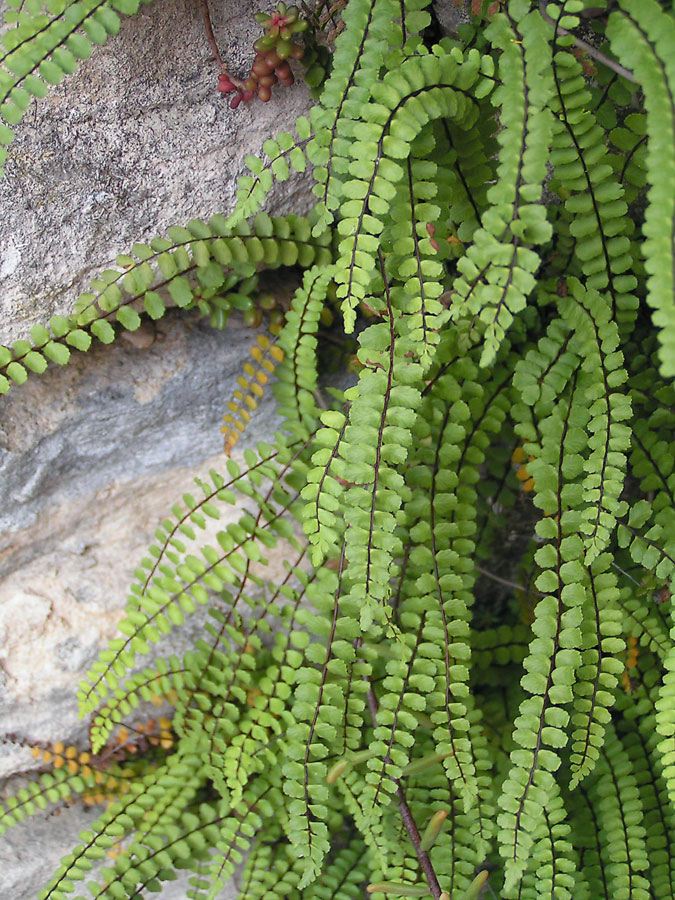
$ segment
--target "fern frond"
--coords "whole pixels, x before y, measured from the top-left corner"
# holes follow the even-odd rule
[[[186,712],[180,722],[185,730],[203,734],[207,739],[203,755],[206,772],[222,795],[236,803],[255,772],[264,771],[267,765],[275,765],[273,742],[284,737],[285,728],[293,721],[286,704],[291,690],[285,680],[300,667],[302,656],[296,648],[304,643],[295,629],[300,604],[315,576],[302,572],[303,551],[294,564],[289,566],[286,577],[249,619],[233,627],[225,616],[217,616],[221,628],[210,630],[211,641],[202,645],[198,663],[193,666],[193,682],[183,696]],[[266,653],[261,643],[270,628],[269,618],[274,611],[290,632],[274,642],[270,663],[255,683],[252,679]],[[219,649],[227,636],[233,647],[228,654]],[[210,707],[213,714],[205,716],[203,711]],[[281,601],[286,605],[277,609]]]
[[[417,420],[414,443],[421,448],[431,439],[431,444],[426,451],[417,450],[407,480],[413,496],[406,510],[415,549],[411,551],[408,578],[415,579],[415,593],[427,611],[424,639],[437,647],[436,689],[429,699],[437,752],[447,755],[444,761],[448,776],[469,807],[476,793],[475,766],[470,741],[467,737],[467,717],[470,707],[468,683],[470,651],[468,622],[475,578],[474,567],[461,563],[466,551],[473,546],[477,468],[483,460],[490,434],[497,432],[503,420],[502,394],[503,382],[498,381],[489,392],[475,382],[477,371],[469,359],[457,361],[436,381],[426,403],[429,411]],[[471,407],[476,411],[476,420],[469,426]]]
[[[368,878],[368,867],[364,859],[366,849],[361,838],[355,838],[345,847],[336,853],[323,874],[321,880],[316,882],[306,890],[304,896],[309,900],[354,900],[358,900],[363,896],[362,885]]]
[[[398,788],[398,783],[410,759],[410,753],[419,724],[418,714],[425,711],[427,695],[434,689],[436,668],[432,648],[423,645],[425,616],[422,608],[414,612],[407,603],[403,614],[406,626],[411,629],[407,642],[402,638],[395,658],[386,664],[386,675],[379,690],[377,716],[369,749],[374,755],[367,762],[368,770],[365,774],[366,787],[360,803],[368,815],[370,808],[386,805]]]
[[[64,858],[51,880],[39,894],[39,900],[60,900],[72,892],[73,885],[86,877],[94,864],[104,856],[107,850],[121,838],[133,832],[148,809],[152,807],[156,800],[155,787],[162,793],[189,784],[194,776],[196,758],[189,754],[173,754],[162,767],[134,783],[125,797],[113,803],[89,828],[80,835],[81,843]]]
[[[430,236],[435,233],[435,224],[441,212],[439,205],[429,202],[435,199],[437,166],[432,159],[409,157],[404,163],[404,177],[392,199],[389,211],[392,223],[383,231],[383,245],[388,249],[389,273],[392,283],[392,298],[403,317],[401,324],[407,339],[418,354],[423,367],[428,368],[433,358],[434,350],[439,338],[439,329],[445,316],[443,304],[438,299],[443,292],[444,270],[435,239]],[[423,132],[413,146],[413,155],[422,138],[428,136]],[[429,156],[424,147],[419,154],[424,157]]]
[[[324,87],[319,103],[312,111],[311,119],[316,135],[308,148],[308,155],[314,166],[313,173],[315,181],[314,193],[318,198],[314,231],[318,234],[331,224],[341,199],[347,174],[346,166],[339,161],[348,155],[354,128],[361,118],[363,109],[369,100],[388,52],[401,46],[403,37],[397,18],[406,7],[391,0],[354,0],[347,5],[343,15],[344,29],[337,39],[331,74]]]
[[[574,790],[583,778],[593,770],[604,735],[604,730],[611,717],[611,708],[619,677],[624,666],[620,658],[626,645],[621,636],[623,613],[617,601],[620,595],[615,574],[610,569],[611,557],[606,553],[597,558],[588,570],[587,607],[583,609],[581,663],[574,688],[575,698],[571,722],[573,726],[570,762],[571,775],[570,790]]]
[[[396,334],[396,325],[401,319],[400,310],[396,310],[384,270],[386,318],[384,323],[376,323],[360,336],[358,357],[363,365],[358,384],[344,395],[350,404],[347,426],[339,450],[345,470],[355,484],[347,489],[345,497],[345,549],[350,572],[351,597],[361,609],[361,625],[366,631],[373,621],[381,619],[383,607],[389,597],[393,560],[401,549],[395,533],[396,517],[404,497],[405,481],[398,468],[405,462],[412,440],[412,429],[421,395],[417,388],[422,372],[408,341]]]
[[[278,345],[285,357],[276,369],[277,382],[273,389],[282,416],[290,433],[305,437],[316,430],[319,423],[315,395],[318,383],[317,366],[317,340],[316,336],[325,299],[333,273],[332,266],[313,267],[306,272],[302,284],[294,294],[284,327],[279,335]]]
[[[272,816],[278,803],[277,795],[279,790],[274,783],[274,779],[258,778],[244,794],[240,801],[219,824],[220,833],[215,843],[215,854],[209,870],[210,886],[208,900],[216,899],[236,867],[243,859],[246,850],[254,833],[259,830],[263,820]]]
[[[537,457],[531,466],[535,487],[535,503],[546,515],[537,522],[536,533],[547,541],[536,553],[535,558],[542,571],[534,585],[546,595],[537,604],[532,628],[534,635],[524,666],[526,673],[520,682],[529,696],[521,704],[513,735],[516,747],[511,753],[511,766],[498,803],[502,810],[498,818],[500,851],[506,866],[505,889],[511,892],[521,880],[543,819],[543,813],[561,761],[560,750],[567,745],[569,714],[565,707],[573,701],[572,686],[581,661],[581,624],[587,600],[583,562],[583,544],[577,532],[581,496],[566,489],[566,483],[579,467],[568,467],[565,462],[572,448],[582,442],[587,413],[579,396],[579,388],[574,384],[569,398],[560,402],[549,417],[541,422],[542,444],[537,450]]]
[[[566,820],[566,813],[557,784],[552,795],[548,800],[538,838],[534,845],[529,865],[517,894],[510,894],[526,900],[535,900],[547,896],[569,900],[573,897],[577,898],[583,894],[583,889],[575,877],[578,864],[571,841],[570,827]]]
[[[626,453],[630,445],[630,430],[626,423],[632,415],[630,399],[626,393],[618,390],[627,380],[619,344],[618,328],[610,319],[610,311],[600,294],[584,290],[579,281],[571,279],[571,294],[560,303],[561,312],[575,332],[574,347],[582,361],[582,386],[590,413],[588,426],[590,453],[584,464],[585,474],[583,485],[586,505],[579,526],[584,538],[586,563],[590,564],[608,544],[617,521],[626,511],[626,504],[620,500],[627,466]]]
[[[64,767],[51,772],[45,772],[36,779],[22,786],[14,793],[4,797],[0,806],[0,834],[20,823],[39,810],[45,810],[51,805],[56,805],[78,794],[84,794],[91,786],[78,773],[72,774]]]
[[[500,147],[496,183],[487,192],[488,209],[481,218],[481,228],[472,235],[473,244],[457,265],[461,274],[454,282],[452,314],[455,319],[472,315],[484,324],[482,366],[491,363],[514,316],[521,312],[535,283],[534,274],[540,263],[539,256],[529,247],[547,243],[552,233],[540,201],[551,137],[551,115],[547,105],[554,88],[550,76],[551,58],[544,25],[538,12],[529,12],[526,4],[510,2],[505,13],[495,17],[485,34],[501,52],[499,64],[500,85],[492,95],[492,102],[499,107],[502,127],[498,137]]]
[[[373,86],[373,100],[365,108],[365,120],[355,132],[353,139],[342,151],[345,160],[341,164],[350,173],[349,194],[340,205],[339,242],[336,274],[337,294],[341,299],[346,332],[353,332],[356,306],[368,296],[383,222],[378,209],[392,197],[404,175],[403,163],[410,155],[410,143],[427,123],[445,116],[468,130],[476,121],[477,107],[468,90],[487,92],[485,79],[479,79],[481,62],[479,54],[470,51],[465,61],[461,54],[426,55],[405,60],[397,71],[387,73],[381,83]]]
[[[581,65],[572,53],[556,48],[569,42],[568,38],[561,36],[556,25],[554,37],[553,70],[555,93],[552,105],[555,114],[553,147],[551,157],[554,168],[554,180],[552,186],[564,200],[566,209],[571,218],[569,229],[575,239],[574,252],[584,275],[587,288],[608,293],[612,318],[618,323],[622,333],[630,331],[635,320],[638,302],[635,292],[638,283],[632,271],[634,262],[628,231],[627,208],[622,187],[613,176],[612,166],[606,160],[606,135],[590,108],[590,97]],[[562,22],[568,4],[562,3],[556,18],[557,23]]]
[[[653,320],[659,332],[661,371],[666,378],[675,375],[675,351],[674,256],[675,200],[672,189],[672,172],[675,165],[675,66],[671,52],[675,36],[675,21],[655,0],[646,0],[637,7],[623,0],[608,21],[607,34],[618,57],[632,68],[644,91],[648,134],[646,164],[650,186],[643,230],[644,242],[642,249],[648,274],[647,285],[647,300],[654,310]]]
[[[654,703],[658,695],[658,672],[652,667],[643,672],[643,680],[633,697],[620,700],[619,705],[623,713],[623,719],[620,724],[622,744],[630,760],[637,783],[644,814],[644,824],[646,835],[646,844],[650,865],[650,879],[653,891],[659,896],[670,897],[675,896],[675,867],[674,862],[675,818],[664,781],[660,757],[656,748],[660,738],[655,729]]]
[[[305,665],[296,672],[293,713],[295,723],[287,732],[285,743],[287,760],[283,767],[283,789],[288,798],[288,818],[285,829],[298,857],[303,860],[304,870],[300,888],[313,882],[321,870],[322,862],[330,847],[328,830],[326,825],[328,792],[326,760],[338,736],[338,728],[342,724],[345,699],[341,684],[328,676],[345,674],[347,666],[355,657],[354,640],[358,637],[357,611],[343,594],[344,552],[337,573],[322,568],[318,578],[309,588],[308,597],[317,612],[299,611],[300,621],[315,634],[325,636],[326,644],[312,643],[305,651],[306,658],[317,665]],[[361,698],[361,709],[366,705]]]
[[[648,600],[649,590],[638,590],[633,588],[621,593],[620,603],[625,622],[624,632],[639,639],[640,645],[647,648],[663,661],[666,657],[671,647],[668,624],[664,620],[652,598]]]
[[[224,452],[229,456],[238,442],[259,402],[264,394],[264,389],[276,367],[283,360],[283,351],[265,335],[258,335],[254,343],[248,351],[254,362],[244,363],[244,374],[237,379],[237,388],[227,405],[228,411],[224,415],[221,430],[224,436]]]
[[[448,217],[446,242],[453,248],[461,250],[464,243],[469,243],[480,224],[481,211],[485,208],[487,187],[494,174],[490,166],[480,121],[476,127],[468,131],[455,127],[445,119],[435,123],[436,153],[431,156],[437,163],[437,203]]]
[[[208,528],[210,522],[218,521],[222,516],[221,505],[232,506],[237,502],[237,492],[247,495],[244,483],[249,479],[259,485],[262,479],[274,480],[278,474],[278,466],[286,458],[286,450],[296,451],[298,445],[281,442],[277,444],[258,444],[256,451],[249,448],[244,451],[244,469],[235,459],[229,459],[226,464],[228,478],[214,469],[209,470],[208,480],[200,478],[194,481],[201,494],[201,498],[187,493],[171,508],[171,516],[163,519],[155,531],[154,540],[135,572],[135,584],[132,589],[136,594],[145,592],[156,573],[166,559],[175,566],[186,551],[189,544],[197,540],[197,536]]]
[[[667,792],[671,804],[675,803],[675,654],[675,649],[671,644],[675,638],[675,627],[670,631],[671,646],[664,660],[664,667],[665,671],[658,699],[655,704],[656,714],[655,729],[660,738],[657,748],[660,755]]]
[[[217,546],[203,543],[199,547],[199,556],[192,553],[180,553],[168,564],[160,565],[146,587],[147,571],[139,572],[144,584],[133,584],[125,615],[119,627],[125,637],[113,639],[89,672],[80,689],[80,702],[83,709],[92,710],[117,688],[120,677],[130,670],[137,656],[149,653],[150,644],[160,641],[162,635],[183,623],[184,619],[209,601],[209,591],[224,592],[228,586],[240,584],[240,573],[246,573],[251,562],[264,560],[263,551],[274,546],[279,538],[294,541],[292,526],[282,517],[297,500],[297,492],[291,487],[287,490],[283,483],[299,462],[297,453],[286,450],[281,457],[284,461],[282,475],[274,466],[268,474],[274,479],[267,495],[261,494],[253,483],[237,485],[242,494],[258,500],[260,508],[256,517],[248,512],[215,535]],[[250,478],[263,474],[250,469]],[[224,597],[232,603],[232,596],[226,592]]]
[[[263,151],[267,159],[265,163],[260,157],[250,154],[245,157],[245,164],[251,174],[241,176],[237,181],[236,202],[235,208],[228,216],[226,220],[228,228],[235,228],[257,213],[261,209],[275,182],[283,183],[288,180],[292,172],[303,173],[307,168],[307,145],[314,137],[309,120],[302,116],[295,120],[295,136],[289,132],[282,132],[264,142]]]
[[[156,320],[164,315],[168,304],[185,309],[202,303],[209,312],[209,303],[224,289],[228,272],[234,271],[243,279],[259,268],[330,263],[329,235],[312,239],[309,220],[295,216],[273,218],[262,213],[251,225],[240,225],[234,233],[218,215],[206,223],[194,219],[187,228],[170,228],[168,238],[156,238],[148,245],[136,244],[132,255],[122,255],[117,258],[118,269],[106,269],[77,300],[73,315],[52,317],[47,326],[33,325],[30,340],[18,340],[10,347],[0,346],[0,394],[8,391],[12,383],[23,384],[31,372],[40,374],[52,363],[65,366],[73,349],[87,351],[95,338],[107,345],[116,338],[115,324],[132,332],[140,326],[142,313]]]
[[[591,802],[595,802],[598,811],[602,844],[601,853],[604,859],[608,886],[614,897],[623,895],[640,900],[648,900],[650,894],[648,881],[645,875],[649,867],[646,849],[642,809],[636,780],[630,762],[623,751],[620,740],[609,725],[604,749],[598,765],[598,780],[591,785],[590,792]]]

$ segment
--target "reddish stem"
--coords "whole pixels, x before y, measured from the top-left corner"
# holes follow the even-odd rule
[[[420,834],[406,800],[405,793],[400,781],[396,781],[397,788],[396,792],[399,803],[399,812],[418,860],[427,880],[432,897],[437,900],[441,897],[442,891],[432,863],[427,852],[422,850]],[[369,686],[367,693],[368,704],[371,716],[375,726],[378,708],[377,700],[373,691]]]
[[[214,31],[208,4],[208,0],[198,0],[202,13],[206,35],[213,59],[217,64],[222,73],[226,73],[229,79],[239,90],[243,90],[243,82],[231,74],[220,52]]]

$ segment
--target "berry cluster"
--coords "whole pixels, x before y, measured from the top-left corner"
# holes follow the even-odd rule
[[[303,45],[293,40],[293,36],[306,31],[308,23],[300,18],[298,7],[287,7],[282,1],[272,14],[257,13],[256,18],[265,29],[265,34],[254,44],[256,55],[249,75],[243,82],[224,71],[218,79],[218,90],[224,94],[233,94],[228,105],[234,110],[243,102],[250,102],[256,97],[265,103],[270,100],[273,86],[278,83],[287,87],[294,83],[294,76],[289,64],[288,59],[303,59],[305,49]]]

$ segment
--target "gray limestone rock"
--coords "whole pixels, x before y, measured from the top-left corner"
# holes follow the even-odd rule
[[[243,104],[234,112],[216,89],[217,70],[210,56],[197,0],[164,0],[142,7],[138,16],[124,20],[120,34],[95,51],[78,71],[31,108],[19,126],[0,184],[0,341],[22,336],[29,325],[68,309],[76,292],[86,288],[87,281],[135,242],[149,239],[172,225],[232,209],[237,177],[245,170],[244,157],[259,152],[265,139],[290,126],[309,104],[304,85],[276,89],[272,103]],[[221,52],[233,71],[244,74],[252,62],[254,38],[261,33],[252,16],[256,9],[273,6],[268,0],[212,0],[211,9]],[[273,209],[301,209],[307,202],[306,182],[295,178],[274,194]]]

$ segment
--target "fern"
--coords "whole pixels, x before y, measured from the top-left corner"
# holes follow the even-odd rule
[[[213,217],[209,224],[195,220],[186,228],[171,228],[169,238],[157,238],[148,245],[136,244],[132,255],[120,255],[116,261],[119,268],[106,270],[92,283],[91,290],[78,297],[73,315],[51,317],[48,326],[34,325],[29,339],[16,341],[11,347],[0,346],[0,393],[6,393],[13,383],[23,384],[31,373],[42,374],[50,362],[65,366],[72,350],[88,351],[94,338],[105,344],[111,344],[116,338],[115,324],[132,332],[140,326],[142,313],[156,320],[164,315],[168,304],[185,309],[195,306],[205,314],[210,314],[214,306],[222,307],[218,297],[230,287],[226,280],[230,270],[243,280],[259,267],[308,266],[317,261],[325,264],[331,258],[326,239],[312,239],[310,222],[295,216],[276,219],[261,214],[252,227],[241,225],[233,234],[222,217]]]
[[[650,137],[647,155],[647,174],[650,184],[649,204],[643,229],[645,264],[649,275],[647,286],[649,303],[656,310],[654,321],[658,328],[661,345],[661,368],[664,375],[672,377],[675,372],[673,367],[675,315],[673,308],[673,249],[672,230],[675,211],[672,192],[662,176],[672,168],[675,143],[675,72],[668,48],[675,37],[673,20],[656,3],[650,0],[637,11],[624,2],[608,23],[608,35],[618,56],[629,64],[639,78],[644,90]],[[654,120],[659,116],[658,126]]]
[[[238,388],[233,392],[233,399],[227,403],[228,412],[224,415],[221,430],[224,435],[225,452],[230,455],[251,417],[264,393],[264,386],[268,383],[270,375],[283,357],[283,352],[265,336],[259,335],[255,343],[249,351],[255,365],[247,362],[244,366],[244,375],[237,379]]]
[[[38,771],[7,791],[0,813],[0,830],[77,799],[103,808],[39,896],[133,898],[149,895],[187,868],[190,900],[215,899],[240,865],[239,894],[244,898],[474,897],[638,898],[675,896],[675,711],[673,376],[673,14],[655,0],[590,7],[583,1],[487,3],[454,34],[443,35],[426,0],[347,0],[323,91],[310,113],[247,160],[234,209],[136,246],[97,277],[71,310],[0,351],[0,393],[35,375],[174,307],[194,310],[220,329],[242,312],[252,319],[264,270],[286,268],[297,285],[273,340],[259,336],[226,414],[227,458],[174,503],[136,567],[119,631],[87,672],[78,696],[90,747],[4,738],[32,751]],[[13,128],[27,106],[117,28],[118,15],[136,7],[61,3],[44,10],[36,0],[9,10],[0,68],[1,113]],[[261,213],[273,185],[307,171],[316,203],[306,216]],[[270,380],[280,418],[279,432],[256,448],[245,447],[245,426]],[[157,656],[163,637],[201,609],[199,635],[182,655]],[[13,131],[3,124],[0,142],[8,147]],[[282,574],[268,564],[282,554]]]
[[[546,104],[552,91],[550,51],[541,20],[536,12],[528,12],[528,4],[512,4],[505,15],[497,16],[486,31],[486,35],[502,52],[499,71],[501,83],[491,99],[499,105],[502,124],[497,181],[487,193],[488,210],[481,219],[481,228],[473,234],[473,244],[458,265],[462,276],[453,285],[458,295],[452,309],[457,316],[470,313],[485,324],[483,365],[492,361],[514,316],[521,311],[534,284],[533,274],[539,266],[539,257],[527,246],[546,243],[550,236],[550,229],[540,202],[551,132],[551,114]]]

